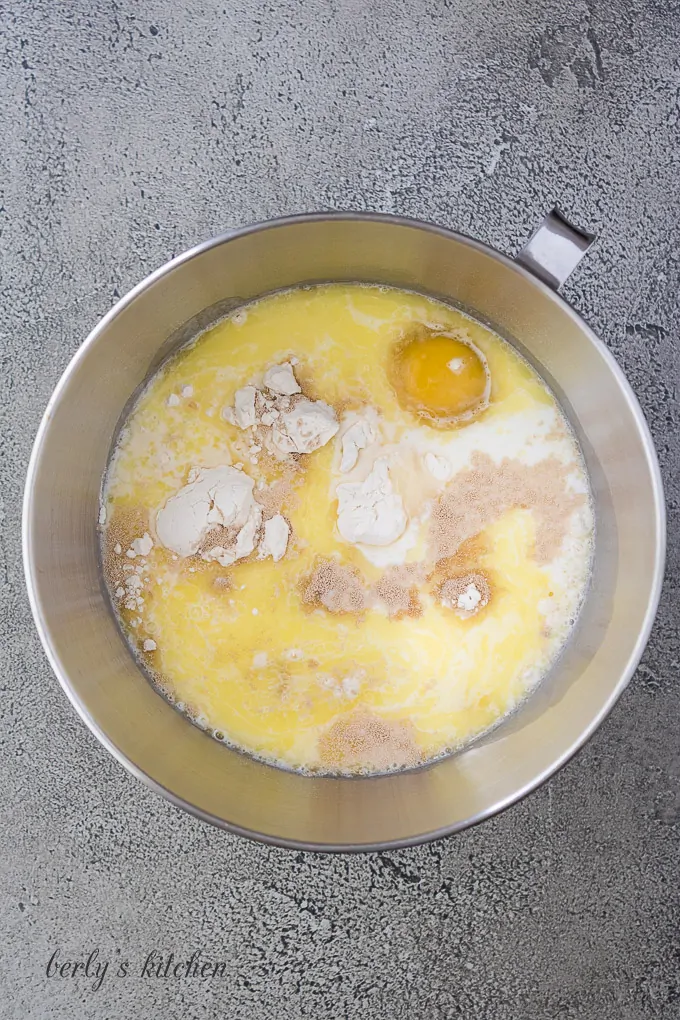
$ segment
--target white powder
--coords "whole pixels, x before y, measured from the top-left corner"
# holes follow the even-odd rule
[[[337,433],[339,426],[333,409],[323,401],[311,401],[305,398],[297,403],[294,408],[289,411],[282,413],[271,434],[271,441],[275,450],[284,455],[291,453],[309,454],[325,445]]]
[[[255,407],[255,399],[258,392],[254,386],[246,386],[236,391],[235,397],[234,414],[236,424],[242,429],[247,429],[257,424],[257,417]]]
[[[278,394],[286,396],[290,396],[301,392],[301,389],[295,377],[291,363],[285,362],[267,370],[264,375],[264,385],[271,391]]]
[[[460,593],[457,600],[457,607],[467,612],[473,612],[478,606],[482,599],[482,595],[474,584],[470,583],[466,588],[464,592]]]
[[[216,561],[226,567],[247,556],[255,549],[257,533],[261,523],[262,513],[261,507],[254,502],[250,507],[246,521],[237,535],[235,542],[228,547],[219,545],[201,554],[202,558],[207,561]]]
[[[286,520],[282,515],[278,514],[264,523],[263,536],[258,548],[260,558],[271,556],[274,562],[278,562],[285,555],[288,543],[290,530]]]
[[[253,497],[253,480],[237,469],[228,465],[209,469],[194,468],[189,476],[190,481],[157,512],[156,530],[161,543],[167,548],[183,557],[195,554],[212,527],[239,528],[236,538],[229,548],[218,546],[203,554],[203,558],[217,561],[226,566],[252,552],[255,546],[256,534],[261,522],[261,509]]]
[[[306,398],[299,399],[301,389],[295,377],[291,361],[270,367],[265,374],[263,386],[269,391],[270,396],[254,385],[248,385],[236,391],[233,408],[227,407],[222,412],[224,419],[244,430],[259,425],[269,430],[266,440],[268,449],[278,457],[285,457],[290,454],[309,454],[326,444],[337,432],[339,427],[334,410],[323,401],[312,401]]]
[[[376,440],[376,432],[374,426],[367,418],[353,416],[354,420],[350,420],[341,436],[341,448],[342,452],[340,466],[340,473],[348,473],[356,466],[360,452]]]
[[[375,463],[371,472],[362,483],[344,483],[337,486],[338,506],[338,529],[343,538],[350,543],[380,546],[388,546],[403,534],[408,523],[401,496],[394,492],[389,475],[387,458],[379,458]]]
[[[145,532],[142,538],[136,538],[131,543],[131,548],[137,556],[147,556],[153,547],[153,542],[149,534]]]

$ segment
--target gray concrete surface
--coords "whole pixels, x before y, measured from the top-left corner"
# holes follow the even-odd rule
[[[496,1020],[670,1020],[680,1015],[680,697],[678,640],[680,451],[678,433],[680,10],[677,0],[200,0],[23,0],[0,0],[0,331],[1,335],[0,492],[2,503],[0,726],[0,1018],[337,1018],[492,1018]],[[555,201],[601,239],[565,292],[615,352],[642,402],[661,455],[670,511],[670,563],[659,618],[642,666],[612,716],[577,759],[528,801],[459,838],[417,849],[348,859],[306,856],[250,844],[204,826],[158,799],[118,766],[79,723],[49,670],[33,628],[23,586],[19,539],[21,486],[33,436],[49,393],[79,342],[118,296],[174,253],[231,225],[307,208],[371,208],[437,219],[513,253]],[[141,965],[151,950],[186,958],[194,950],[227,966],[216,980],[140,977]],[[82,959],[95,948],[110,965],[104,980],[46,977],[46,964],[56,948],[64,959]],[[127,978],[113,974],[123,960],[131,964]]]

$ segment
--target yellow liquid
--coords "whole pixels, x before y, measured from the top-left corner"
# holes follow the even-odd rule
[[[536,525],[530,510],[513,509],[484,529],[472,567],[494,577],[495,596],[485,612],[463,620],[422,590],[423,615],[393,620],[380,610],[368,610],[361,618],[308,609],[301,604],[300,585],[318,556],[335,556],[358,569],[369,584],[377,580],[381,571],[337,534],[332,470],[334,442],[308,456],[292,498],[283,508],[295,535],[284,560],[241,561],[230,568],[174,558],[156,542],[146,562],[143,610],[120,612],[129,639],[174,700],[229,743],[285,767],[327,771],[319,748],[324,735],[337,720],[365,711],[389,723],[407,722],[423,762],[461,745],[494,724],[520,700],[559,649],[546,635],[542,602],[556,594],[548,572],[532,556]],[[180,352],[149,385],[131,414],[110,467],[106,491],[108,520],[127,510],[147,514],[151,531],[157,510],[185,483],[189,469],[240,461],[255,478],[259,470],[243,459],[242,434],[220,416],[237,389],[266,367],[295,355],[297,376],[309,395],[335,405],[376,408],[395,442],[409,431],[439,432],[401,407],[389,381],[388,362],[396,339],[411,323],[434,322],[448,329],[462,329],[487,360],[492,382],[490,404],[482,416],[487,423],[555,404],[540,379],[504,340],[452,308],[413,293],[358,285],[333,285],[287,291],[262,299],[204,333],[194,345]],[[194,390],[174,407],[167,399],[189,385]],[[144,640],[157,644],[152,652],[143,652]],[[418,544],[408,554],[413,561],[421,554]],[[215,585],[228,574],[231,588]]]

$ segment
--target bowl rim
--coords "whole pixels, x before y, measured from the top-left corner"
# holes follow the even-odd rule
[[[521,263],[493,247],[459,232],[425,220],[377,212],[336,210],[300,213],[264,220],[229,230],[191,247],[154,270],[118,300],[98,322],[75,351],[54,388],[37,430],[27,468],[22,509],[22,555],[27,593],[36,629],[50,666],[77,714],[98,740],[127,771],[178,808],[225,831],[264,844],[297,851],[340,853],[374,852],[420,845],[458,833],[502,812],[537,789],[573,758],[608,716],[634,674],[649,639],[660,601],[666,556],[666,509],[661,471],[648,423],[628,380],[610,350],[561,294]],[[471,817],[415,836],[356,844],[321,843],[276,836],[237,825],[192,804],[143,771],[115,745],[80,700],[51,640],[37,585],[38,568],[34,558],[32,536],[33,495],[40,469],[42,449],[57,404],[78,364],[113,321],[149,287],[180,266],[211,249],[252,234],[305,223],[329,221],[375,222],[433,233],[468,246],[495,259],[527,279],[566,312],[597,349],[616,380],[637,426],[650,471],[657,538],[650,599],[642,625],[625,667],[607,700],[574,742],[547,767],[513,793]],[[365,777],[365,781],[387,780],[389,776]]]

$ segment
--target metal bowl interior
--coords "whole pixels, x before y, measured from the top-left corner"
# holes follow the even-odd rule
[[[337,214],[296,217],[246,229],[199,246],[158,270],[115,306],[78,351],[54,393],[37,436],[27,480],[24,513],[24,557],[29,594],[40,635],[53,668],[75,708],[93,732],[128,769],[179,806],[229,830],[279,845],[324,850],[359,850],[408,845],[452,833],[496,813],[535,788],[571,757],[602,721],[629,680],[644,648],[657,606],[664,560],[664,503],[657,461],[641,411],[622,373],[602,343],[559,296],[516,263],[468,238],[422,223],[376,215]],[[96,524],[101,481],[118,421],[130,397],[178,341],[228,308],[275,289],[328,280],[377,282],[430,293],[468,309],[519,347],[551,385],[579,435],[596,498],[597,544],[591,589],[575,632],[561,658],[537,691],[503,724],[464,751],[420,770],[364,779],[310,778],[271,767],[223,746],[192,725],[155,692],[139,670],[113,618],[100,581]]]

